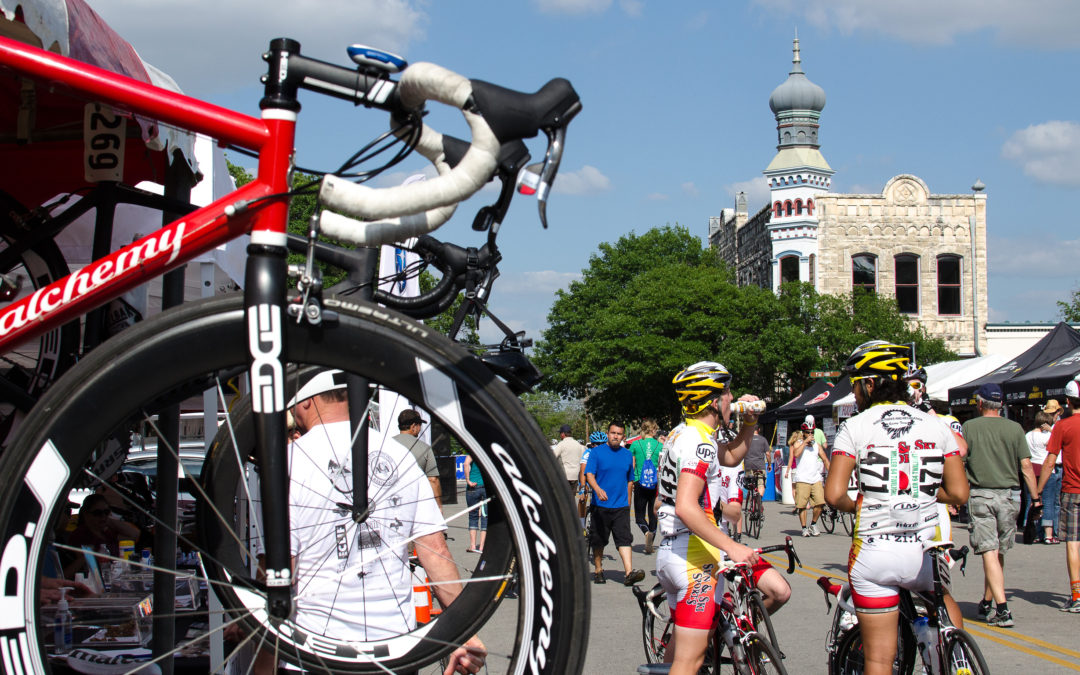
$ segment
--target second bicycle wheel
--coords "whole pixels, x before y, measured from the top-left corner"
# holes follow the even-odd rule
[[[834,508],[830,506],[826,506],[819,520],[826,532],[833,533],[835,529],[838,514]]]
[[[670,616],[670,610],[665,593],[660,593],[645,601],[652,604],[652,608],[647,608],[643,616],[642,632],[646,658],[649,663],[662,663],[673,636],[674,624]]]
[[[319,327],[286,322],[283,353],[291,374],[311,366],[338,369],[367,378],[373,386],[398,393],[448,430],[453,442],[481,468],[488,496],[488,534],[483,554],[470,561],[464,549],[466,512],[460,507],[443,506],[450,562],[458,577],[445,583],[462,590],[428,622],[413,619],[413,591],[430,587],[420,573],[395,595],[396,611],[375,610],[374,595],[388,591],[378,569],[342,569],[336,546],[328,546],[327,562],[338,575],[355,575],[368,592],[324,599],[321,616],[301,615],[302,608],[280,623],[267,618],[251,535],[260,531],[258,497],[245,487],[258,469],[250,458],[241,406],[233,407],[204,467],[205,490],[196,486],[197,532],[178,534],[174,523],[155,522],[156,535],[176,537],[182,550],[199,554],[207,572],[203,580],[223,606],[225,622],[241,629],[239,639],[279,658],[319,672],[426,672],[475,634],[488,646],[488,667],[495,672],[580,672],[587,643],[589,604],[582,543],[563,477],[537,428],[517,399],[478,361],[441,336],[401,316],[372,306],[327,299],[325,320]],[[50,389],[26,421],[18,440],[0,459],[0,473],[10,480],[0,500],[0,520],[6,533],[4,564],[9,571],[9,594],[36,599],[51,532],[75,480],[93,476],[93,462],[103,442],[139,423],[152,425],[156,412],[215,388],[247,369],[247,330],[239,296],[189,304],[131,328],[100,347]],[[45,637],[49,624],[37,603],[21,602],[1,619],[0,632],[28,647],[22,658],[29,672],[48,672]],[[329,530],[281,532],[302,545],[326,536],[344,545],[379,546],[379,529],[410,525],[372,516],[363,532],[352,528],[350,492],[342,490],[332,511],[341,518]],[[399,451],[377,445],[370,447],[369,487],[373,500],[396,496],[394,480],[407,472],[383,460]],[[347,623],[352,632],[320,628],[329,616]],[[304,578],[298,568],[294,593],[304,595]],[[223,629],[213,629],[193,642],[214,640]],[[405,557],[402,550],[387,549],[384,561]],[[345,475],[342,465],[332,460],[325,470]]]
[[[847,630],[839,640],[835,653],[829,660],[829,675],[861,675],[864,670],[864,662],[863,643],[860,628],[857,624]],[[901,620],[899,626],[897,657],[894,659],[893,670],[894,675],[912,675],[917,657],[914,646],[914,636],[909,625]]]
[[[747,599],[749,612],[753,619],[755,628],[761,635],[767,639],[779,654],[781,650],[779,645],[777,636],[769,614],[765,606],[763,593],[759,590],[755,588],[750,593]]]
[[[778,652],[765,637],[757,633],[751,633],[746,638],[745,649],[746,663],[736,663],[735,672],[744,675],[763,675],[767,674],[780,675],[788,675]]]
[[[942,672],[946,675],[985,675],[990,672],[980,649],[968,633],[960,628],[950,634],[946,640],[944,650],[944,661],[942,665]]]

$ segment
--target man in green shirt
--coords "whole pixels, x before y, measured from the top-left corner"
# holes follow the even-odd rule
[[[1004,554],[1013,546],[1019,503],[1012,498],[1013,490],[1019,490],[1018,467],[1022,473],[1030,494],[1037,494],[1029,449],[1022,426],[1001,416],[1003,396],[1001,388],[996,384],[983,384],[976,392],[976,402],[979,416],[963,424],[962,433],[968,444],[966,471],[971,488],[968,505],[972,528],[970,541],[976,553],[982,557],[984,573],[984,596],[979,605],[979,613],[991,626],[1012,627],[1014,623],[1004,592]],[[992,612],[992,601],[997,604],[997,612]],[[1033,506],[1041,505],[1037,499],[1032,499]]]

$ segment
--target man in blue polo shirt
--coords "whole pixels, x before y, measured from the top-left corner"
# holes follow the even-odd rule
[[[644,579],[645,573],[640,569],[633,569],[631,563],[631,546],[633,539],[630,523],[630,504],[634,479],[632,451],[622,446],[626,428],[620,423],[612,422],[607,431],[607,443],[596,446],[592,450],[585,468],[586,479],[594,493],[592,520],[589,544],[592,548],[595,572],[593,578],[594,584],[606,583],[603,570],[603,552],[610,535],[618,550],[625,572],[624,585],[630,586]]]

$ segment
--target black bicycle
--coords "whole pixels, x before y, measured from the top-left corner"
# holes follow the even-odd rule
[[[968,546],[953,549],[947,544],[927,550],[933,561],[934,589],[925,593],[900,589],[900,619],[898,625],[898,648],[893,672],[908,675],[914,671],[916,651],[920,656],[925,672],[935,675],[983,675],[990,672],[981,651],[969,633],[951,623],[944,601],[944,595],[950,585],[950,564],[959,560],[961,573],[966,569]],[[827,641],[830,675],[862,674],[864,665],[863,644],[859,625],[853,621],[854,613],[846,588],[832,585],[826,577],[821,577],[818,582],[825,592],[827,607],[832,594],[840,600]]]
[[[743,512],[744,530],[748,536],[759,538],[765,517],[765,513],[762,498],[758,491],[758,476],[746,471],[743,476],[743,486],[747,496],[744,502]]]

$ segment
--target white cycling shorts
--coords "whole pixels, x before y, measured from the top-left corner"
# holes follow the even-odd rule
[[[673,537],[667,537],[661,543],[657,553],[656,565],[657,577],[664,589],[674,622],[676,626],[706,630],[711,629],[715,610],[715,598],[723,594],[723,577],[717,580],[718,565],[723,559],[722,552],[694,535],[683,534]]]
[[[932,558],[924,553],[923,543],[917,540],[903,541],[904,535],[881,535],[854,540],[849,555],[848,572],[853,604],[859,612],[872,613],[883,613],[897,610],[899,602],[899,587],[913,591],[928,591],[933,589]]]

